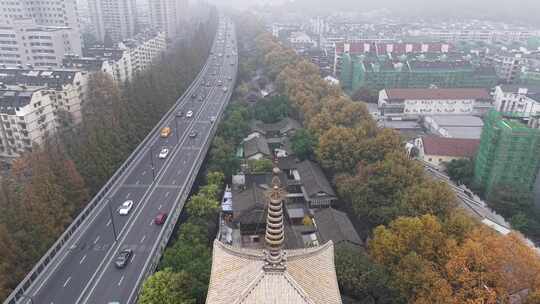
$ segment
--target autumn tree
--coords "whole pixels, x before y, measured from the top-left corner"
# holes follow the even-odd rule
[[[319,140],[319,145],[316,152],[317,157],[323,167],[336,173],[345,172],[353,172],[358,162],[362,160],[362,152],[363,148],[362,143],[365,139],[365,135],[361,129],[357,129],[333,126],[327,131],[323,133]]]
[[[172,272],[169,268],[155,273],[144,282],[138,302],[144,304],[196,304],[196,299],[187,292],[191,289],[193,284],[192,279],[188,273],[182,272]]]

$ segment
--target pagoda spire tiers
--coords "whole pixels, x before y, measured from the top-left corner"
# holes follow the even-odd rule
[[[266,194],[268,200],[267,215],[265,239],[266,243],[265,257],[266,263],[265,270],[270,271],[282,271],[286,269],[285,262],[286,258],[283,250],[284,236],[283,207],[283,202],[286,195],[285,191],[281,188],[281,182],[278,175],[280,172],[279,168],[275,165],[273,169],[272,186]]]

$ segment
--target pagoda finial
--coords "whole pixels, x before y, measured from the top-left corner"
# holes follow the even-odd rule
[[[282,249],[284,240],[283,208],[283,201],[285,197],[285,192],[281,187],[281,182],[279,178],[280,169],[277,166],[276,162],[274,162],[272,181],[272,186],[267,193],[268,203],[266,229],[266,233],[265,238],[267,250],[266,259],[267,265],[264,269],[272,271],[279,271],[285,269],[284,262],[284,253]]]

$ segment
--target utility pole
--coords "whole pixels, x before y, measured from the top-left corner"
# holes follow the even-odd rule
[[[179,134],[178,123],[178,119],[179,115],[177,114],[175,114],[175,118],[176,130],[177,144],[181,143],[179,141]]]
[[[110,215],[110,219],[112,224],[113,232],[114,237],[115,241],[116,242],[118,238],[114,221],[114,218],[112,210],[110,203],[111,200],[108,197],[107,199],[107,203]]]
[[[151,167],[152,171],[153,179],[154,181],[156,177],[155,174],[155,168],[153,158],[153,151],[152,146],[149,147],[151,162]]]

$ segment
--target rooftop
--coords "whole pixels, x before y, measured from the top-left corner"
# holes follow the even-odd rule
[[[6,68],[0,66],[0,83],[4,84],[13,85],[42,86],[46,86],[50,88],[58,88],[64,85],[73,83],[76,75],[79,71],[72,69],[49,69],[17,68]]]
[[[285,269],[281,271],[269,271],[264,268],[267,265],[265,251],[242,248],[237,248],[226,245],[215,239],[213,251],[211,275],[206,303],[211,304],[269,303],[292,304],[342,304],[336,277],[334,261],[334,247],[332,241],[320,246],[304,249],[285,250]]]
[[[422,89],[414,89],[385,89],[389,99],[397,99],[401,100],[414,99],[434,100],[451,99],[491,99],[488,91],[484,89],[468,88],[454,88]]]
[[[323,193],[329,196],[334,196],[336,195],[334,191],[321,168],[315,163],[309,160],[305,160],[297,165],[297,169],[300,176],[301,182],[306,192],[309,197],[313,197],[318,196]]]
[[[426,136],[422,137],[424,151],[426,155],[433,155],[455,157],[463,157],[470,158],[474,157],[479,147],[480,141],[481,140],[475,139],[447,138],[443,137],[431,136]]]
[[[359,246],[363,243],[348,217],[346,213],[332,208],[324,208],[316,211],[314,214],[315,223],[317,227],[320,242],[323,243],[331,240],[336,244],[343,242],[348,242]]]

